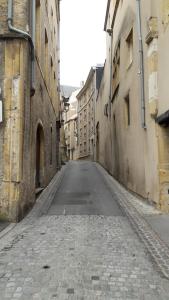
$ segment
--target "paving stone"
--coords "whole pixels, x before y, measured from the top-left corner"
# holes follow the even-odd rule
[[[169,300],[169,282],[161,276],[147,251],[147,249],[131,226],[127,217],[123,215],[115,216],[84,215],[82,216],[67,216],[43,215],[39,217],[38,212],[34,209],[32,218],[31,215],[18,225],[4,238],[0,244],[0,299],[45,300],[55,299],[82,300],[147,300],[151,299],[156,300]],[[121,194],[114,183],[114,190],[122,202],[129,194]],[[145,225],[141,218],[137,218],[137,221],[141,226],[140,232],[147,230]],[[154,237],[150,232],[146,231],[146,239],[154,241]],[[157,255],[160,255],[160,243],[157,239],[156,243]],[[129,207],[130,212],[136,217],[133,208]],[[49,268],[42,268],[49,265]],[[43,210],[42,205],[39,209]]]
[[[30,299],[72,299],[93,299],[110,300],[115,299],[147,299],[169,299],[169,292],[166,287],[166,280],[162,278],[154,267],[144,246],[140,241],[125,217],[80,216],[47,216],[45,215],[35,220],[34,226],[27,229],[27,235],[16,243],[14,247],[10,247],[3,257],[4,249],[0,253],[0,263],[4,262],[7,267],[8,279],[4,281],[5,278],[0,278],[1,290],[4,295],[4,299]],[[75,256],[70,256],[70,250],[72,243],[76,244]],[[39,251],[37,256],[27,254],[31,252],[34,253],[35,249]],[[47,270],[43,269],[45,265],[51,267]],[[12,258],[13,265],[7,265]],[[39,233],[43,231],[47,232],[44,236]],[[133,254],[137,255],[133,260]],[[142,296],[142,291],[144,291],[144,298]]]

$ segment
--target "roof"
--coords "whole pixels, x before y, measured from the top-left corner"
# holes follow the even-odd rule
[[[72,94],[73,92],[79,89],[79,87],[75,87],[66,85],[62,85],[60,86],[61,92],[61,96],[63,96],[67,98],[69,98]]]
[[[107,23],[108,16],[110,5],[110,1],[112,0],[108,0],[107,5],[106,13],[104,27],[104,31],[106,31]]]
[[[92,76],[93,77],[95,70],[94,66],[93,68],[92,66],[91,68],[86,81],[84,85],[80,91],[77,96],[77,99],[79,99],[83,94],[86,90],[90,81],[91,81]]]
[[[113,13],[111,25],[111,29],[113,29],[116,16],[118,7],[119,5],[120,0],[117,0],[113,2]],[[106,14],[104,26],[104,31],[107,31],[107,24],[109,12],[110,8],[111,0],[108,0]]]
[[[96,71],[96,88],[98,89],[100,84],[103,72],[104,67],[105,66],[101,64],[97,64],[95,67],[91,67],[91,68],[86,81],[84,85],[77,95],[77,99],[81,99],[80,98],[87,89]]]

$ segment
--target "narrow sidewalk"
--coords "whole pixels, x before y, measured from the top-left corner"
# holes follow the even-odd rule
[[[159,270],[165,278],[169,279],[169,235],[166,228],[169,228],[169,215],[165,215],[163,214],[152,206],[143,201],[142,201],[126,189],[110,175],[107,172],[103,167],[96,163],[97,169],[101,172],[103,176],[105,181],[111,190],[117,195],[118,201],[120,205],[125,212],[131,224],[146,247],[151,256],[156,264]]]

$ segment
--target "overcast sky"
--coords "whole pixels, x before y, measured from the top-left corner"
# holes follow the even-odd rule
[[[60,0],[61,12],[61,30],[60,34],[61,50],[60,57],[61,55],[61,84],[75,86],[79,86],[81,81],[84,80],[85,81],[91,66],[93,66],[97,64],[104,63],[105,57],[105,34],[103,30],[106,11],[107,0]]]

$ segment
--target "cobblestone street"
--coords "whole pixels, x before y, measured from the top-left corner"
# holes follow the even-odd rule
[[[127,217],[121,209],[117,202],[118,200],[106,184],[102,175],[93,163],[86,162],[70,162],[65,170],[59,189],[55,193],[53,202],[43,215],[37,217],[32,213],[23,221],[14,228],[9,235],[2,238],[0,248],[0,300],[8,299],[12,300],[17,299],[28,300],[35,299],[40,300],[61,299],[93,300],[97,299],[104,300],[118,299],[129,300],[169,299],[169,287],[168,280],[164,278],[157,268],[143,244],[131,226]]]

